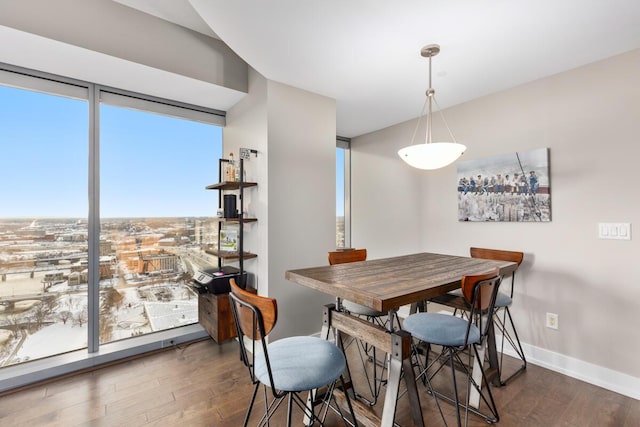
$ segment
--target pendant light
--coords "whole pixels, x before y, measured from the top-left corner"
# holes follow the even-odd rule
[[[446,166],[452,163],[460,157],[466,149],[465,145],[457,143],[439,107],[438,110],[443,121],[450,135],[453,142],[432,142],[432,103],[438,103],[435,100],[435,91],[432,87],[431,78],[431,59],[440,52],[440,46],[436,44],[431,44],[422,48],[421,55],[429,59],[429,87],[426,93],[426,99],[412,138],[412,145],[414,141],[426,108],[427,108],[426,123],[426,142],[409,146],[398,151],[398,155],[409,165],[416,168],[426,170],[438,169]]]

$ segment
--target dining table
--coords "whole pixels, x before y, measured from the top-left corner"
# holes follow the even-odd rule
[[[389,319],[394,319],[393,315],[401,306],[409,305],[413,313],[424,301],[460,288],[462,276],[486,273],[497,268],[502,276],[510,274],[519,266],[515,263],[425,252],[357,262],[292,269],[285,272],[286,279],[300,285],[334,296],[337,303],[324,306],[322,321],[323,335],[328,336],[329,330],[348,335],[372,345],[388,354],[387,384],[381,416],[363,410],[365,405],[355,405],[359,425],[392,427],[396,416],[396,404],[402,379],[405,383],[415,426],[425,426],[411,362],[411,335],[393,324],[385,328],[366,321],[341,310],[341,301],[346,300],[360,304],[377,311],[389,312]],[[497,369],[497,358],[494,335],[490,334],[492,342],[488,343],[490,369]]]

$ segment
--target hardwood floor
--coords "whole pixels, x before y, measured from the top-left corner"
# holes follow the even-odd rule
[[[242,425],[252,388],[247,372],[238,357],[237,342],[231,341],[219,346],[211,339],[153,354],[130,361],[27,388],[0,397],[0,426],[127,426],[224,426],[234,427]],[[640,402],[530,364],[526,372],[504,387],[493,389],[501,418],[499,426],[640,426]],[[420,387],[423,410],[426,426],[444,425],[436,410],[433,399]],[[403,398],[398,401],[398,423],[407,426],[412,425],[407,399]],[[442,403],[449,426],[455,424],[455,416],[451,405]],[[254,426],[261,415],[262,405],[257,401],[252,420]],[[470,426],[487,426],[483,419],[470,415]],[[285,424],[284,410],[279,410],[278,419],[271,424],[279,427]],[[331,413],[326,424],[332,426],[344,425]]]

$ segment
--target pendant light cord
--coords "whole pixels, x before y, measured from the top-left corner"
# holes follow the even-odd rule
[[[432,101],[435,95],[435,91],[432,86],[432,56],[429,56],[428,65],[428,88],[426,93],[428,102],[428,107],[427,126],[425,139],[427,144],[432,143],[432,120],[433,116],[432,111]]]
[[[426,98],[424,103],[422,109],[418,118],[418,121],[414,130],[414,132],[411,141],[411,145],[413,145],[415,140],[416,135],[424,115],[425,110],[427,106],[428,98]]]
[[[442,112],[442,110],[438,104],[437,99],[436,101],[434,96],[434,101],[438,110],[439,114],[443,121],[454,143],[457,143],[457,141],[450,128]]]
[[[411,141],[411,145],[413,145],[426,109],[428,109],[427,114],[427,122],[425,138],[426,143],[428,144],[432,142],[432,123],[433,117],[432,106],[432,102],[434,102],[441,118],[448,132],[454,143],[458,143],[450,128],[435,97],[435,91],[432,86],[432,57],[429,55],[428,74],[428,88],[426,94],[426,98],[419,116]]]

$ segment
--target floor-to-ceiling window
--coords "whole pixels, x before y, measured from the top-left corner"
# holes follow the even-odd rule
[[[345,138],[337,138],[336,147],[336,248],[341,248],[350,247],[351,242],[350,233],[350,140]]]
[[[197,323],[197,297],[189,286],[194,271],[218,264],[202,249],[216,240],[215,206],[204,187],[217,179],[222,147],[222,113],[4,65],[0,69],[0,184],[0,369],[74,351],[97,352],[100,345]]]
[[[217,265],[217,259],[204,252],[204,245],[216,241],[217,225],[213,220],[214,208],[210,193],[204,191],[205,185],[217,178],[217,159],[221,157],[222,127],[170,115],[171,111],[158,112],[164,105],[107,92],[101,94],[100,117],[100,262],[101,287],[100,318],[100,343],[108,342],[186,325],[198,322],[198,299],[190,284],[194,271]]]

